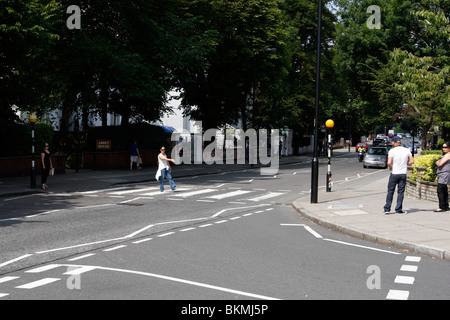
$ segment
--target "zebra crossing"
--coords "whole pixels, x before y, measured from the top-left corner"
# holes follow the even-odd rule
[[[264,189],[249,189],[218,187],[206,187],[199,189],[199,186],[187,185],[176,189],[176,191],[166,190],[162,193],[158,187],[137,187],[131,188],[129,187],[117,188],[109,190],[105,189],[94,191],[81,192],[86,196],[91,197],[99,197],[122,198],[128,203],[134,199],[141,199],[151,200],[160,198],[164,198],[168,200],[192,200],[200,202],[212,202],[224,200],[234,200],[234,203],[244,203],[242,202],[256,203],[266,201],[271,201],[290,192],[290,190],[285,190],[271,191]],[[130,197],[133,199],[125,199]]]

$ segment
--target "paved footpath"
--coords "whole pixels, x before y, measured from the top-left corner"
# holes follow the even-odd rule
[[[309,195],[293,202],[293,206],[303,215],[317,223],[350,235],[396,247],[411,252],[422,254],[450,261],[450,212],[442,213],[433,212],[437,207],[437,203],[428,201],[405,197],[403,208],[409,212],[405,214],[392,214],[386,215],[382,212],[386,194],[388,177],[367,185],[359,190],[338,190],[329,192],[319,189],[318,198],[318,203],[311,204]],[[121,183],[134,183],[148,181],[153,181],[156,168],[145,168],[139,171],[121,170],[98,171],[88,170],[76,173],[72,170],[67,170],[66,174],[49,177],[48,183],[50,188],[59,192],[68,192],[81,191],[104,188]],[[37,176],[37,189],[30,189],[30,176],[22,177],[0,178],[0,197],[4,199],[39,192],[46,192],[39,188],[40,176]],[[182,165],[177,167],[174,178],[185,176],[220,173],[226,171],[248,169],[248,165]],[[306,156],[284,157],[280,159],[280,165],[298,162],[310,162],[312,157]],[[339,149],[335,153],[345,153],[347,150]],[[396,193],[393,202],[395,206]]]
[[[294,201],[293,205],[298,211],[309,219],[321,225],[353,236],[399,248],[407,251],[426,255],[440,259],[450,260],[450,212],[441,213],[433,212],[438,206],[436,202],[421,200],[405,196],[402,209],[407,210],[408,214],[383,214],[383,208],[387,191],[388,176],[358,190],[318,191],[318,203],[311,204],[309,196]],[[393,205],[394,207],[397,194],[395,192]]]

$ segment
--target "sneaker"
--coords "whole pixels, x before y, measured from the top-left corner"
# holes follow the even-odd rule
[[[387,210],[382,211],[385,213],[383,214],[390,214],[390,212],[391,211]]]
[[[403,210],[399,211],[396,211],[396,214],[407,214],[407,211]]]

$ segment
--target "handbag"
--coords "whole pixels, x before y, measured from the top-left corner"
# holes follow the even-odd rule
[[[139,165],[142,165],[143,163],[142,158],[139,157],[138,162]]]
[[[54,168],[50,168],[49,173],[50,176],[53,176],[55,171],[55,169]]]

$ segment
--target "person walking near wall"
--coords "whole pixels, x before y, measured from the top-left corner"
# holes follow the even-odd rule
[[[450,184],[450,145],[448,140],[442,144],[443,155],[436,163],[438,168],[437,173],[437,191],[439,202],[439,209],[435,210],[435,212],[444,212],[449,210],[448,184]]]

